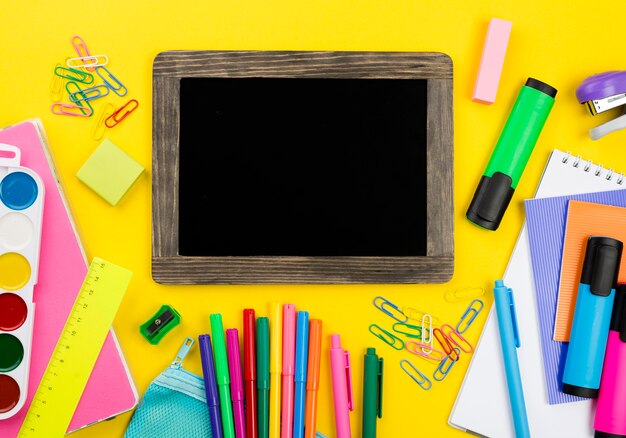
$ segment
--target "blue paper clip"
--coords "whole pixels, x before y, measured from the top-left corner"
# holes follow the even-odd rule
[[[106,86],[101,84],[96,86],[89,88],[84,89],[79,92],[75,92],[70,94],[70,100],[74,102],[78,102],[80,100],[89,101],[103,97],[109,94],[109,88]]]
[[[448,355],[441,361],[439,365],[436,369],[433,375],[433,378],[438,381],[443,381],[447,376],[454,365],[458,360],[454,360]],[[455,347],[454,349],[458,358],[461,352],[460,349]]]
[[[485,303],[480,299],[476,299],[471,302],[458,323],[455,328],[458,334],[463,334],[467,330],[474,321],[483,308]]]
[[[372,324],[369,326],[369,330],[372,334],[380,339],[388,345],[397,350],[401,350],[404,349],[404,341],[376,324]],[[373,329],[376,329],[380,332],[377,332]]]
[[[381,296],[374,297],[373,303],[375,307],[390,317],[397,321],[401,323],[405,323],[408,321],[408,317],[404,314],[400,308],[392,302]],[[392,313],[394,310],[397,314]]]
[[[96,73],[98,74],[105,84],[108,87],[115,93],[119,96],[125,96],[128,91],[126,87],[104,66],[97,66],[96,69]],[[102,72],[105,72],[104,76]]]
[[[401,369],[423,389],[428,391],[432,386],[432,381],[425,375],[420,371],[417,368],[414,364],[407,360],[405,359],[400,361],[400,365]],[[406,363],[411,369],[404,368]]]

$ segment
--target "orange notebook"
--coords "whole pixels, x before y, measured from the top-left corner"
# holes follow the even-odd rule
[[[554,341],[569,342],[571,328],[586,246],[587,239],[591,236],[606,236],[614,238],[626,243],[626,208],[617,207],[572,200],[569,203],[566,229],[563,248],[563,252],[554,336]],[[621,259],[619,282],[626,282],[626,256]]]

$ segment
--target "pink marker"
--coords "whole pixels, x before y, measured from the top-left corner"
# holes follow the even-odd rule
[[[228,363],[231,382],[230,383],[231,395],[233,407],[233,413],[236,438],[246,438],[244,402],[244,392],[240,352],[238,333],[238,329],[228,329],[226,332],[226,338],[228,357]]]
[[[495,18],[492,18],[489,24],[478,73],[472,98],[473,101],[487,104],[491,104],[495,102],[497,92],[509,38],[512,26],[512,22]]]
[[[282,409],[281,432],[281,438],[292,438],[293,434],[294,391],[295,361],[296,318],[295,305],[286,303],[283,307],[283,341],[282,372]]]
[[[350,367],[350,359],[349,352],[342,349],[339,335],[334,333],[331,337],[331,343],[330,356],[332,377],[337,438],[351,438],[351,434],[349,412],[353,410],[353,400],[352,383]]]

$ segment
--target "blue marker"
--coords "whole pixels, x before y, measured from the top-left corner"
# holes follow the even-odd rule
[[[211,339],[209,335],[199,335],[199,342],[204,379],[207,402],[211,426],[212,438],[223,438],[222,426],[220,410],[220,403],[213,358]]]
[[[622,242],[609,237],[592,237],[588,239],[587,246],[578,293],[563,376],[563,391],[568,394],[581,397],[592,398],[598,397],[601,376],[605,354],[623,246]]]
[[[494,290],[494,295],[499,327],[502,348],[503,358],[515,431],[516,438],[530,438],[530,434],[524,398],[517,353],[516,348],[520,348],[520,340],[512,289],[506,287],[502,280],[496,280]]]
[[[296,340],[296,352],[295,373],[294,377],[295,383],[294,417],[293,438],[303,438],[304,434],[305,416],[306,383],[307,373],[309,338],[309,313],[306,311],[299,311],[297,317]]]

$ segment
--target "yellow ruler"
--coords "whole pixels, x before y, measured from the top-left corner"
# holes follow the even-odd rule
[[[41,437],[50,438],[64,437],[90,375],[132,276],[132,272],[98,258],[94,258],[48,365],[20,430],[19,437],[37,438]]]

